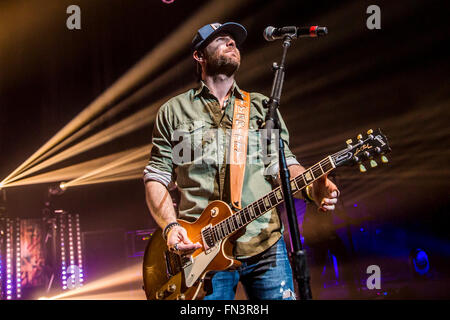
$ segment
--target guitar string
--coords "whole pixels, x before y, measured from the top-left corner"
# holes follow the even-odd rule
[[[223,236],[218,233],[220,239],[215,239],[220,241],[229,235],[253,221],[266,212],[272,209],[283,202],[285,200],[278,201],[275,194],[279,189],[282,193],[280,185],[279,186],[264,196],[252,203],[247,206],[241,210],[235,213],[231,216],[212,226],[211,228],[213,236],[215,235],[215,232],[220,226]],[[336,168],[329,160],[330,156],[332,159],[335,165],[337,157],[342,155],[348,152],[348,150],[342,150],[338,152],[325,158],[306,170],[301,174],[292,179],[290,182],[295,181],[297,185],[295,192],[297,192],[304,188],[307,184],[299,188],[298,185],[299,181],[302,176],[305,183],[304,175],[306,172],[311,171],[314,177],[313,182],[317,180],[328,172]],[[232,230],[232,225],[228,222],[238,214],[245,214],[244,210],[249,213],[249,207],[254,207],[256,206],[260,212],[255,214],[255,218],[251,218],[251,213],[250,216],[250,221],[247,221],[241,226],[238,229]],[[272,195],[277,202],[274,206],[269,199],[270,206],[268,210],[264,203],[264,199],[272,197]],[[332,165],[329,170],[324,171],[321,163],[327,161],[330,162],[323,165]],[[197,241],[202,239],[202,233],[191,239],[192,242]],[[264,211],[260,211],[260,204],[263,204]],[[317,177],[314,173],[318,171],[319,169],[321,172]],[[246,216],[244,220],[247,220]],[[223,228],[225,225],[226,229]]]
[[[276,199],[275,193],[279,188],[281,192],[281,187],[279,186],[264,196],[252,203],[247,206],[241,210],[235,213],[231,216],[212,226],[211,229],[220,227],[225,235],[220,237],[219,241],[223,239],[229,235],[253,221],[260,216],[274,207],[285,201],[282,200],[274,205],[272,203],[269,199],[271,206],[268,210],[264,203],[264,199],[269,198],[272,196]],[[259,205],[262,204],[264,209],[265,210],[254,216],[256,217],[252,219],[250,215],[250,221],[248,221],[238,228],[229,232],[231,229],[231,225],[227,222],[231,219],[236,215],[242,213],[250,207],[255,205],[256,204],[258,209],[261,211]],[[314,177],[314,182],[329,171],[330,171],[336,167],[331,166],[330,170],[324,171],[321,163],[328,161],[328,165],[333,164],[329,161],[329,157],[326,157],[311,167],[306,170],[301,174],[292,179],[291,182],[295,181],[298,187],[297,179],[305,174],[306,172],[311,171]],[[347,150],[342,150],[330,156],[334,161],[338,156],[347,152]],[[194,242],[202,239],[202,234],[200,234],[190,240]],[[304,185],[301,187],[294,191],[297,192],[304,188],[307,185]],[[316,172],[320,170],[322,172],[316,177],[315,171]],[[223,227],[224,225],[226,228],[225,230]],[[326,162],[324,166],[327,166]],[[211,231],[214,233],[214,230]]]
[[[213,235],[215,235],[215,230],[220,228],[224,236],[222,236],[218,233],[220,240],[221,240],[239,229],[253,221],[261,215],[285,201],[281,200],[279,203],[275,194],[279,189],[281,192],[281,187],[278,187],[267,194],[234,214],[211,227]],[[313,174],[313,182],[317,180],[328,172],[336,168],[336,158],[349,152],[350,150],[344,149],[325,158],[306,170],[301,174],[291,180],[291,183],[295,181],[296,187],[295,193],[301,190],[307,185],[304,176],[305,173],[309,171]],[[245,213],[250,213],[250,219],[241,226],[239,224],[235,219],[236,215],[241,214],[247,220]],[[253,219],[249,209],[250,207],[254,207],[256,206],[260,212],[256,214]],[[267,209],[263,199],[268,199],[269,203],[269,209]],[[332,164],[330,169],[324,171],[323,167]],[[194,238],[196,240],[200,240],[202,236],[201,234]],[[276,203],[272,205],[271,197],[273,196]],[[262,204],[264,209],[262,212],[259,205]],[[238,225],[236,230],[234,222]],[[330,156],[333,162],[329,161]],[[298,187],[301,181],[302,186]],[[317,176],[317,173],[320,169],[320,172]],[[325,162],[323,166],[321,162]],[[300,179],[301,176],[304,179]],[[230,220],[234,218],[234,221]],[[326,163],[327,161],[331,163]]]
[[[261,215],[285,201],[282,200],[274,205],[272,203],[269,199],[270,206],[268,210],[264,203],[264,199],[272,197],[272,196],[277,200],[275,193],[279,188],[281,191],[281,187],[276,188],[267,194],[256,201],[250,204],[241,210],[229,217],[216,224],[211,227],[213,235],[215,230],[212,230],[214,228],[218,229],[219,227],[223,232],[224,236],[220,236],[219,241],[223,239],[237,230],[248,224],[253,221]],[[325,158],[306,170],[305,172],[292,179],[291,182],[295,181],[297,185],[295,192],[298,192],[306,186],[298,187],[299,177],[304,175],[306,172],[311,171],[314,177],[314,181],[318,179],[329,171],[330,171],[336,167],[331,166],[330,170],[323,171],[324,166],[331,164],[328,157]],[[256,205],[260,212],[260,213],[255,215],[255,218],[251,218],[250,214],[250,221],[245,222],[244,224],[237,229],[232,230],[234,227],[234,223],[229,223],[234,216],[244,212],[244,210],[249,211],[248,208]],[[331,157],[335,160],[338,156],[348,152],[346,150],[335,153]],[[202,239],[202,235],[200,234],[194,238],[190,241],[196,241]],[[262,212],[260,208],[260,204],[262,204],[264,209]],[[314,174],[314,173],[320,170],[320,175]],[[330,162],[323,165],[321,163],[327,161]],[[225,225],[226,229],[223,228]]]

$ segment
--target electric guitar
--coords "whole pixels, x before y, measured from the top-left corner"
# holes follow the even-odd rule
[[[238,236],[244,227],[268,211],[284,202],[281,185],[263,197],[235,213],[228,204],[219,200],[210,202],[196,221],[192,223],[179,219],[180,225],[186,229],[188,237],[193,242],[198,242],[203,246],[188,256],[179,255],[168,250],[166,243],[162,236],[161,230],[157,230],[151,237],[147,245],[144,256],[143,270],[144,290],[148,300],[188,300],[203,299],[208,289],[204,286],[214,272],[238,267],[241,263],[233,257],[233,246],[229,241],[234,237]],[[362,162],[369,161],[372,168],[378,165],[373,158],[380,155],[382,163],[387,163],[388,160],[385,155],[390,149],[386,136],[379,129],[375,131],[369,130],[364,138],[361,134],[357,136],[357,141],[353,144],[352,140],[347,140],[347,148],[328,156],[291,180],[291,188],[293,193],[300,191],[308,185],[336,168],[341,166],[359,164],[361,172],[367,171]]]

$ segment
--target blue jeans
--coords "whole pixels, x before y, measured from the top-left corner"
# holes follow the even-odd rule
[[[247,296],[250,300],[295,300],[294,287],[292,276],[292,272],[283,236],[282,238],[270,248],[263,252],[253,257],[246,259],[238,259],[243,263],[237,270],[227,271],[222,271],[215,273],[212,279],[212,284],[213,292],[205,297],[204,300],[233,300],[235,296],[237,285],[240,280],[245,289]]]

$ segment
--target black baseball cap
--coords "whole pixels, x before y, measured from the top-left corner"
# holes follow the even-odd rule
[[[208,24],[199,29],[196,34],[192,41],[192,51],[200,49],[208,44],[209,40],[213,38],[217,34],[221,32],[227,32],[233,37],[235,41],[238,46],[243,43],[247,36],[247,32],[245,28],[241,24],[233,22],[228,22],[223,24],[217,23]]]

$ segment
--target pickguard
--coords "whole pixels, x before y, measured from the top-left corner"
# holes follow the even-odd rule
[[[193,262],[183,266],[183,270],[184,276],[186,283],[186,287],[191,287],[198,279],[204,272],[207,267],[210,263],[217,255],[221,249],[221,245],[223,240],[219,241],[214,247],[209,248],[207,253],[204,251],[193,258]]]

